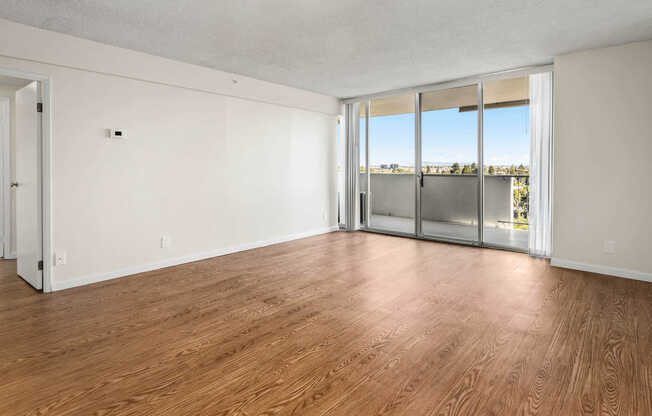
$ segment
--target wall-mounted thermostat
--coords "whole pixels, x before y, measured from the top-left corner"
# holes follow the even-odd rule
[[[123,130],[119,129],[108,129],[108,133],[109,138],[116,139],[121,139],[125,138],[125,133]]]

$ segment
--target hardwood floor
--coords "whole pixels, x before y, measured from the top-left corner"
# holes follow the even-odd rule
[[[15,262],[0,262],[0,415],[8,415],[446,415],[652,415],[652,284],[557,268],[522,254],[413,240],[360,232],[328,234],[46,295],[34,292],[15,275]]]

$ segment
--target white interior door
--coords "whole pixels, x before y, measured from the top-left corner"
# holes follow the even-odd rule
[[[37,289],[42,289],[42,271],[38,265],[42,257],[41,162],[40,113],[37,112],[37,106],[39,90],[37,82],[34,82],[16,92],[15,106],[16,110],[16,179],[12,186],[15,192],[16,212],[17,274]]]

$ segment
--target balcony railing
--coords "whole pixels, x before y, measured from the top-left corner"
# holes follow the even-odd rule
[[[477,186],[477,174],[443,174],[431,173],[424,175],[423,187],[421,191],[421,214],[423,220],[471,225],[477,224],[478,197]],[[529,175],[485,175],[484,227],[504,228],[527,230]],[[371,173],[371,215],[404,217],[409,218],[414,216],[415,187],[413,174]],[[366,173],[360,175],[360,192],[367,192]]]

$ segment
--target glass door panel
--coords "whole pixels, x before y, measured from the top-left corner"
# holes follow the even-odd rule
[[[375,99],[370,102],[368,144],[368,162],[370,191],[367,196],[369,207],[368,227],[377,230],[411,234],[415,234],[415,94],[397,96]]]
[[[484,83],[484,195],[484,219],[483,238],[484,242],[496,246],[522,250],[528,250],[529,166],[530,140],[529,124],[529,77],[522,77],[488,82]]]
[[[478,162],[478,85],[469,86],[429,92],[421,94],[421,175],[419,179],[421,196],[421,231],[424,236],[478,242],[479,185]]]

